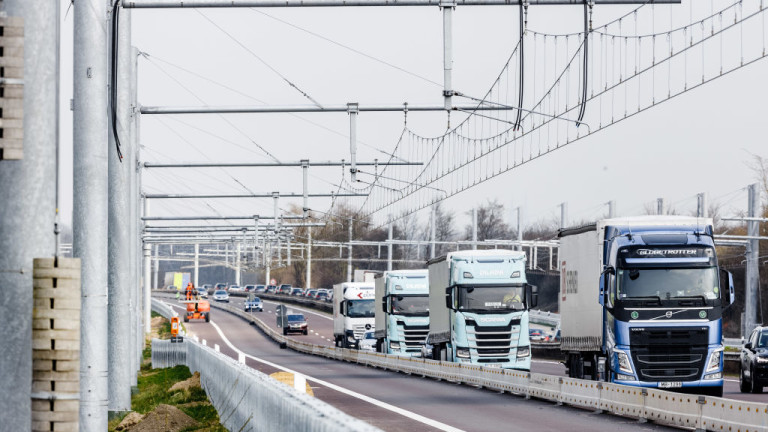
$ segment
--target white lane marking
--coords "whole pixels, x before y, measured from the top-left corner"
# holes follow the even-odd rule
[[[334,319],[324,314],[323,314],[305,309],[301,308],[291,305],[286,305],[287,307],[318,316],[332,321]],[[267,303],[278,304],[278,302],[274,301],[264,301]]]
[[[539,360],[533,360],[532,358],[531,362],[534,363],[555,364],[553,365],[563,365],[563,363],[558,361]]]
[[[372,404],[381,408],[391,411],[427,425],[444,431],[455,432],[463,432],[462,430],[403,409],[339,386],[287,368],[283,366],[252,356],[241,351],[230,342],[216,323],[212,319],[210,323],[216,330],[226,344],[237,353],[242,354],[253,360],[286,372],[303,375],[309,380],[326,387]]]

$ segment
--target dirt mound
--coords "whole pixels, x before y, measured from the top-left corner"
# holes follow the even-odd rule
[[[158,332],[160,327],[167,319],[161,316],[156,316],[158,317],[153,317],[151,320],[151,334],[150,339],[152,338],[156,338],[160,337]]]
[[[133,432],[154,432],[159,431],[176,432],[199,425],[196,421],[177,408],[170,405],[160,404],[154,410],[149,413],[137,424],[128,431]]]
[[[192,377],[186,380],[175,383],[168,391],[169,393],[181,390],[188,390],[197,387],[201,387],[200,376],[199,372],[195,372]]]
[[[125,417],[123,419],[120,423],[115,429],[117,431],[121,431],[128,430],[132,427],[140,422],[144,417],[142,414],[135,412],[131,412]]]

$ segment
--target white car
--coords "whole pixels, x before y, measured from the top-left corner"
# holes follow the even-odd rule
[[[374,335],[374,331],[368,331],[364,333],[364,334],[362,339],[358,342],[359,346],[358,345],[359,350],[372,352],[376,352],[376,343],[377,341]]]
[[[236,285],[230,285],[228,292],[244,292],[243,287]]]
[[[226,291],[222,290],[216,290],[213,295],[213,300],[216,301],[225,302],[229,302],[229,295]]]

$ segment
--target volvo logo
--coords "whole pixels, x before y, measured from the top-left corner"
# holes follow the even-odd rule
[[[668,311],[665,313],[665,317],[669,319],[670,318],[672,317],[673,313],[672,311]]]

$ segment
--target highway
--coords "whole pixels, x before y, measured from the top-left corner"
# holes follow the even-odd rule
[[[588,411],[491,391],[361,366],[282,349],[258,330],[247,325],[241,318],[214,308],[211,323],[197,322],[185,323],[188,333],[205,340],[210,347],[217,343],[223,353],[237,359],[238,351],[245,353],[247,365],[262,372],[269,374],[282,370],[306,375],[316,397],[355,417],[388,431],[437,430],[453,431],[508,430],[593,430],[597,431],[632,430],[668,430],[664,427],[610,415],[598,414]],[[309,315],[309,324],[316,332],[296,338],[308,338],[318,343],[320,339],[331,345],[332,328],[330,319],[321,315]],[[272,325],[274,302],[265,302],[265,312],[255,312]],[[241,306],[243,299],[233,298],[232,306]]]

